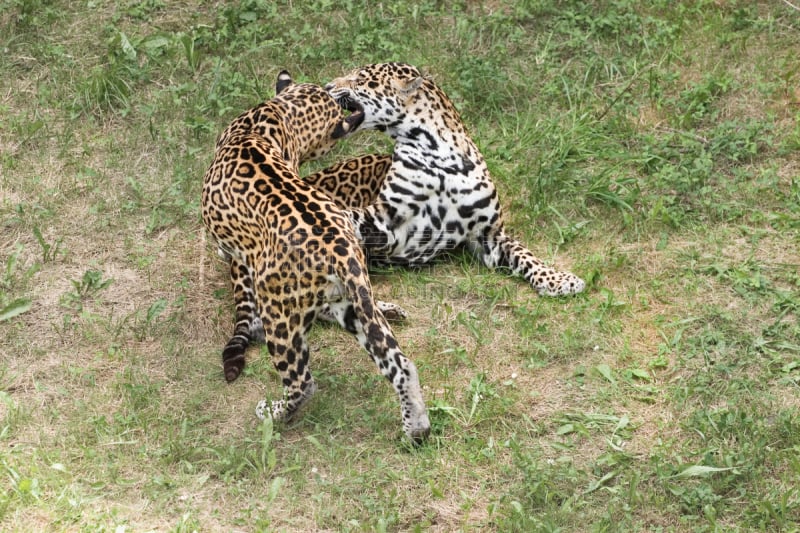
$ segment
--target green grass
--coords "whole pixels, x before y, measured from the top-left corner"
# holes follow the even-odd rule
[[[520,0],[516,2],[273,2],[251,0],[208,7],[203,2],[69,2],[45,0],[0,0],[0,500],[1,531],[411,531],[797,531],[800,517],[800,180],[800,13],[785,2],[669,2]],[[398,59],[422,66],[451,95],[485,156],[500,191],[510,228],[540,256],[587,279],[587,293],[568,299],[539,299],[525,283],[482,268],[466,254],[421,270],[375,271],[372,276],[379,298],[402,304],[412,315],[395,333],[419,368],[434,431],[428,444],[413,450],[403,443],[395,395],[349,334],[323,324],[312,331],[313,362],[320,391],[299,419],[287,427],[258,424],[252,410],[259,399],[281,392],[264,348],[253,348],[246,373],[232,386],[223,381],[219,357],[234,320],[226,272],[204,235],[198,211],[201,181],[219,131],[240,111],[272,95],[276,74],[285,67],[300,81],[324,82],[359,64]],[[391,149],[378,133],[361,133],[309,170],[357,153]]]

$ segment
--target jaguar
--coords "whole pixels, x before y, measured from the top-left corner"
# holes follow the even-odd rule
[[[427,263],[443,253],[463,245],[479,256],[483,264],[491,268],[504,267],[523,277],[539,294],[553,296],[575,294],[584,290],[585,282],[576,275],[550,267],[506,231],[499,198],[484,158],[471,138],[453,103],[429,77],[423,76],[418,68],[408,64],[393,62],[363,66],[326,84],[324,89],[345,109],[357,108],[364,114],[359,130],[374,129],[387,133],[395,142],[392,156],[378,156],[341,163],[337,167],[356,185],[365,183],[363,176],[373,176],[367,192],[374,196],[368,205],[351,205],[344,211],[352,221],[356,235],[366,248],[371,260],[383,263],[418,265]],[[311,178],[316,183],[325,184],[331,173]],[[358,161],[365,163],[359,170],[355,166]]]
[[[222,132],[216,143],[213,160],[204,176],[201,201],[203,222],[222,253],[229,261],[236,314],[235,331],[223,350],[223,370],[226,381],[235,381],[245,367],[245,350],[251,341],[264,340],[284,388],[282,400],[260,401],[255,414],[281,421],[289,421],[317,390],[309,368],[308,331],[321,314],[333,319],[357,338],[379,369],[392,384],[400,400],[403,430],[416,443],[428,436],[430,427],[415,364],[403,354],[370,284],[364,255],[349,219],[329,197],[298,177],[299,164],[327,153],[338,140],[354,132],[365,118],[358,104],[348,106],[349,114],[318,85],[294,82],[288,72],[282,70],[277,79],[275,97],[241,114]]]

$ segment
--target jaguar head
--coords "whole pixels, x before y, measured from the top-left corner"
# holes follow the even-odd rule
[[[295,84],[288,72],[284,70],[280,73],[276,82],[276,100],[282,101],[288,110],[286,119],[297,139],[300,162],[318,158],[330,151],[338,140],[356,131],[362,123],[365,116],[362,107],[356,103],[351,103],[346,106],[341,106],[320,86],[307,83]],[[344,110],[350,111],[345,115]]]
[[[358,109],[365,115],[361,124],[361,129],[376,129],[389,132],[401,122],[405,115],[405,109],[423,84],[425,79],[417,68],[403,63],[385,63],[364,66],[354,70],[344,76],[335,79],[325,85],[325,89],[343,109]]]

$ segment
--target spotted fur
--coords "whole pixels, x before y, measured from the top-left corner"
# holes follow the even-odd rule
[[[373,171],[372,186],[379,185],[375,201],[366,207],[350,206],[347,212],[353,222],[357,235],[366,247],[371,257],[382,262],[405,264],[424,264],[446,251],[464,245],[478,254],[484,264],[490,267],[506,267],[525,278],[540,294],[555,296],[578,293],[584,289],[586,283],[572,273],[558,271],[546,265],[521,243],[507,234],[496,189],[491,179],[485,160],[470,137],[454,106],[442,90],[413,66],[400,63],[385,63],[365,66],[327,84],[324,88],[344,107],[363,107],[364,119],[360,129],[375,129],[386,132],[396,141],[390,166],[383,177],[376,175],[384,167],[362,168],[359,173],[366,175]]]
[[[392,160],[391,155],[368,154],[343,161],[305,177],[305,181],[326,194],[343,209],[366,207],[375,202],[385,177],[391,166]]]
[[[205,175],[202,196],[202,215],[206,227],[229,260],[236,311],[236,326],[223,352],[223,373],[228,381],[236,380],[245,365],[245,350],[249,342],[263,336],[286,392],[283,400],[259,403],[256,414],[288,421],[317,390],[309,369],[308,330],[321,313],[336,320],[364,346],[384,376],[392,383],[400,399],[404,432],[416,442],[428,435],[430,427],[414,363],[404,356],[377,302],[373,298],[362,251],[347,217],[328,197],[298,177],[299,163],[326,153],[338,139],[355,130],[364,116],[356,106],[351,106],[352,115],[345,117],[341,108],[320,86],[293,83],[287,72],[281,72],[276,87],[276,97],[238,116],[219,137],[213,161]]]

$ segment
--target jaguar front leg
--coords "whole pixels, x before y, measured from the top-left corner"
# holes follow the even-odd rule
[[[360,208],[374,203],[383,185],[384,180],[391,166],[392,160],[392,155],[368,154],[349,159],[302,178],[320,191],[326,193],[341,209]]]
[[[413,443],[419,444],[427,438],[431,428],[420,386],[418,372],[414,363],[403,354],[388,324],[382,314],[368,312],[369,304],[364,308],[362,301],[356,298],[354,303],[343,301],[331,306],[332,312],[343,327],[355,335],[359,342],[367,351],[383,376],[391,382],[400,400],[403,431]]]

